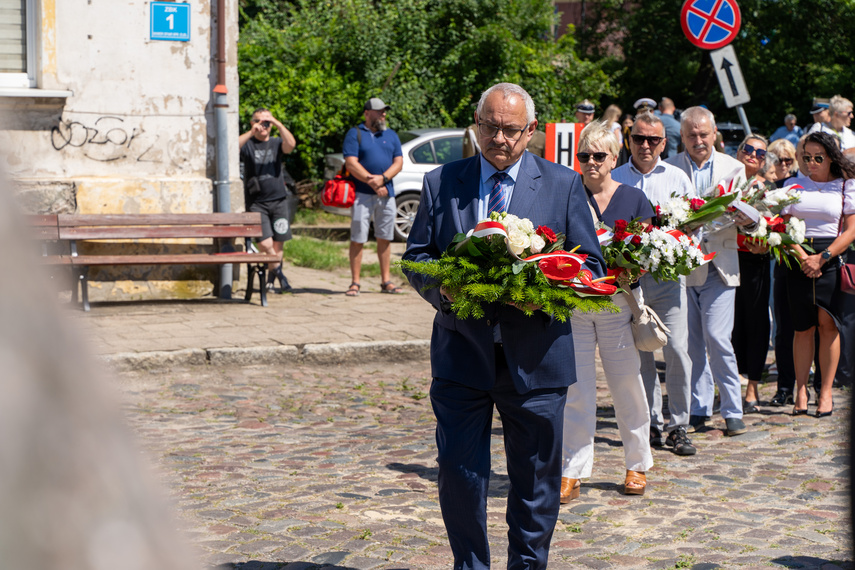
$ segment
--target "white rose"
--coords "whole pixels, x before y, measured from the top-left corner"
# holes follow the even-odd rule
[[[518,231],[510,231],[508,237],[508,243],[512,252],[518,256],[522,254],[526,248],[530,245],[530,241],[526,235]]]
[[[531,249],[532,253],[538,253],[542,251],[546,244],[544,239],[539,235],[536,234],[531,237]]]

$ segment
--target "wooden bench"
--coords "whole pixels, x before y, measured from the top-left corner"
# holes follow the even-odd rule
[[[198,265],[249,264],[245,300],[249,301],[252,297],[254,276],[258,275],[261,301],[262,306],[267,306],[266,287],[266,263],[280,261],[277,255],[252,252],[197,253],[164,253],[80,254],[80,241],[134,240],[160,240],[172,238],[222,239],[239,238],[257,238],[262,236],[261,214],[256,212],[245,213],[122,215],[104,214],[94,215],[84,214],[36,215],[30,217],[29,222],[36,239],[42,242],[41,262],[46,265],[71,267],[75,280],[72,290],[73,300],[77,301],[77,282],[81,284],[81,300],[84,311],[90,310],[88,291],[88,269],[95,266],[152,265]],[[58,253],[51,252],[50,242],[58,243],[62,251]]]

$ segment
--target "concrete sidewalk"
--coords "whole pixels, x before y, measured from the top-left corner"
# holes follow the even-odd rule
[[[244,290],[235,291],[235,301],[221,301],[212,297],[194,300],[148,300],[93,304],[91,312],[85,313],[69,305],[67,314],[84,331],[94,352],[122,368],[147,368],[179,363],[238,362],[272,363],[299,358],[314,351],[316,362],[322,353],[330,354],[337,350],[382,350],[394,347],[399,350],[414,350],[426,357],[434,309],[406,284],[401,283],[406,293],[395,295],[380,293],[380,277],[362,278],[362,294],[354,299],[343,295],[351,281],[349,270],[328,272],[285,265],[285,272],[294,290],[287,294],[268,294],[269,307],[261,307],[257,292],[249,305],[242,301]],[[403,244],[395,244],[393,260],[399,259],[403,251]],[[366,252],[365,263],[373,262],[371,252]]]

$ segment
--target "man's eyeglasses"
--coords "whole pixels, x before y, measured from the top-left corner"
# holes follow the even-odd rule
[[[485,137],[494,138],[501,132],[506,140],[511,141],[518,141],[527,128],[530,124],[526,124],[523,128],[501,127],[485,123],[478,122],[478,130],[480,135]]]
[[[818,165],[823,163],[826,158],[822,155],[818,155],[812,156],[807,154],[803,154],[803,159],[805,163],[809,163],[812,161],[816,162]]]
[[[789,166],[793,164],[794,160],[795,159],[789,158],[779,158],[779,162],[785,166]]]
[[[589,162],[592,157],[594,161],[598,163],[603,163],[606,159],[610,153],[604,152],[596,152],[592,153],[584,152],[580,152],[576,154],[576,156],[580,163],[584,164]]]
[[[651,148],[660,144],[664,137],[654,136],[647,136],[631,134],[631,138],[634,143],[639,146],[643,146],[643,145],[646,140]]]
[[[756,154],[757,159],[761,160],[765,159],[767,151],[764,149],[757,148],[749,144],[744,144],[742,150],[746,155]]]

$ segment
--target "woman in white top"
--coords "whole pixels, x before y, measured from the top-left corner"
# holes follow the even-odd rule
[[[607,126],[617,138],[619,145],[623,143],[623,137],[621,131],[621,125],[619,121],[622,113],[620,108],[613,104],[607,107],[600,121],[606,124]]]
[[[840,256],[855,239],[855,165],[843,156],[835,137],[826,133],[812,133],[805,138],[803,159],[808,170],[809,177],[798,180],[804,188],[800,202],[787,207],[783,212],[786,220],[793,215],[806,223],[806,241],[817,253],[809,254],[800,246],[793,246],[802,264],[787,271],[787,293],[795,334],[793,344],[796,384],[794,415],[807,414],[807,384],[814,353],[815,330],[819,332],[819,360],[821,371],[821,388],[817,401],[816,417],[831,416],[833,406],[831,390],[840,354],[839,328],[841,323],[842,301],[839,280]]]

